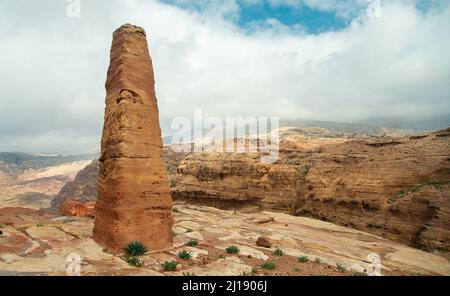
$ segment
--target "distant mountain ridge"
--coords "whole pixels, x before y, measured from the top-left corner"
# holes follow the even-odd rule
[[[24,153],[16,152],[0,152],[0,172],[11,174],[17,174],[29,169],[33,169],[36,170],[48,167],[55,166],[67,163],[78,161],[92,160],[98,158],[98,154],[65,155],[36,155]]]
[[[424,116],[376,117],[358,120],[351,122],[323,121],[319,120],[283,119],[279,122],[281,127],[291,126],[294,127],[318,127],[327,129],[331,132],[340,133],[350,133],[372,135],[382,135],[390,131],[396,134],[410,134],[434,131],[448,128],[450,125],[450,114],[443,114],[445,115]]]

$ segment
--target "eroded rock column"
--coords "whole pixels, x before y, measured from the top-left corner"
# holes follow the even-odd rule
[[[152,62],[148,49],[145,31],[141,28],[127,24],[114,31],[106,88],[106,104],[100,161],[98,197],[96,205],[95,224],[93,234],[94,239],[104,247],[110,250],[121,250],[132,241],[140,241],[152,250],[161,250],[171,246],[173,241],[172,232],[172,204],[168,183],[168,175],[162,159],[162,143],[158,109],[154,86],[154,76]]]

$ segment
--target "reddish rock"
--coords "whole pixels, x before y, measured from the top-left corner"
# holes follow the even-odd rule
[[[69,200],[62,203],[59,210],[60,215],[65,216],[87,217],[95,217],[95,202],[92,202],[84,203],[72,200]]]
[[[29,216],[36,217],[36,220],[41,218],[44,219],[50,216],[43,212],[36,210],[27,208],[17,207],[7,207],[5,208],[0,208],[0,224],[5,225],[17,225],[26,224],[27,220],[23,219],[23,216]]]
[[[114,32],[110,58],[111,58],[106,85],[107,90],[105,116],[100,159],[98,195],[96,207],[96,217],[93,235],[94,239],[105,248],[112,250],[121,250],[132,241],[140,241],[152,250],[160,250],[170,247],[173,241],[172,232],[172,202],[169,190],[168,175],[162,159],[163,144],[159,122],[159,113],[155,94],[152,61],[149,55],[145,31],[141,28],[127,24]]]
[[[78,172],[74,180],[65,184],[62,188],[58,194],[51,202],[51,207],[49,210],[56,213],[64,202],[69,200],[76,201],[83,203],[89,202],[96,201],[97,197],[98,183],[98,160],[96,160],[87,166],[82,170]]]
[[[259,246],[267,248],[271,248],[272,247],[272,243],[270,242],[269,238],[262,236],[260,238],[259,236],[256,242],[256,245]]]

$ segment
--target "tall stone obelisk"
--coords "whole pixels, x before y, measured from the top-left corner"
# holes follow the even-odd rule
[[[152,61],[149,54],[145,30],[127,23],[114,32],[106,88],[107,93],[100,161],[98,198],[96,205],[96,215],[93,236],[94,240],[107,249],[113,251],[121,250],[133,241],[140,241],[151,250],[161,250],[170,247],[173,241],[172,228],[172,202],[169,189],[167,172],[162,159],[162,151],[163,145],[159,120],[159,113],[155,93]]]

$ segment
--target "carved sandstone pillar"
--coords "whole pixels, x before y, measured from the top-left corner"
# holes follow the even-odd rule
[[[106,104],[100,161],[98,198],[96,205],[95,224],[93,234],[94,239],[104,247],[110,250],[121,250],[129,243],[136,240],[143,243],[151,250],[160,250],[170,247],[173,241],[172,232],[172,204],[168,183],[168,175],[162,159],[162,143],[158,109],[154,86],[154,76],[151,58],[148,49],[145,31],[141,28],[127,24],[114,31],[106,88]]]

